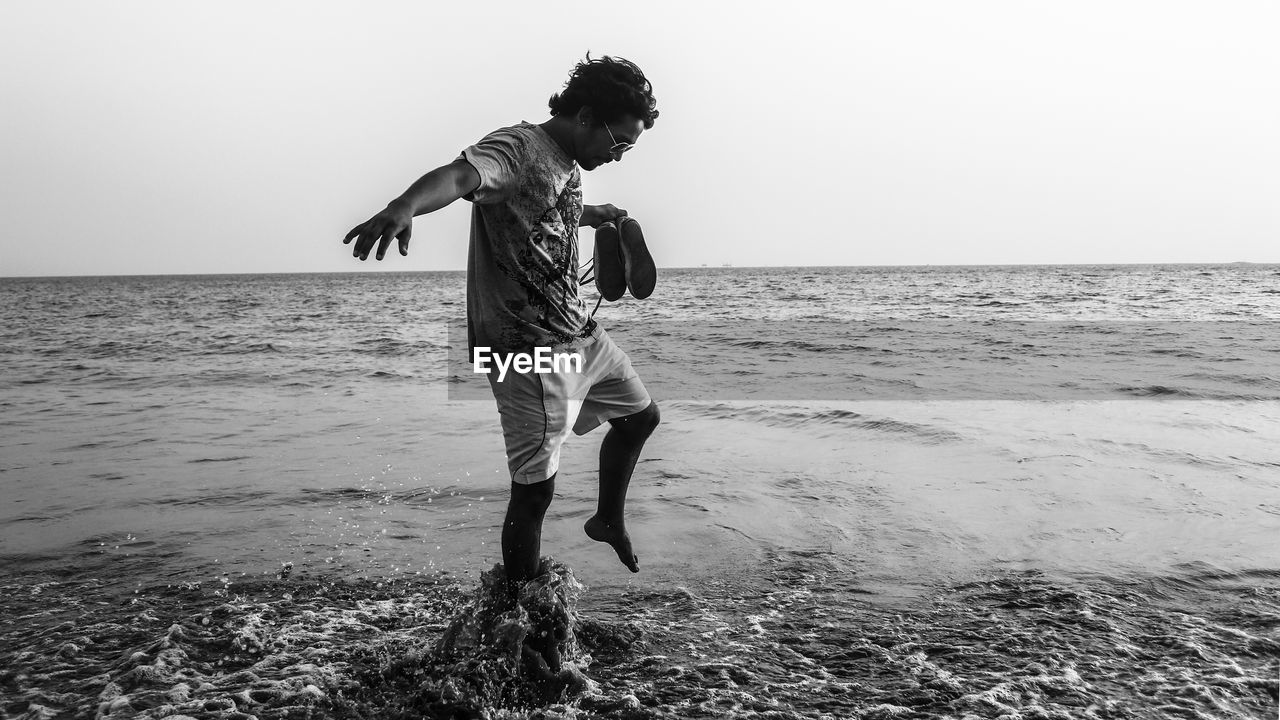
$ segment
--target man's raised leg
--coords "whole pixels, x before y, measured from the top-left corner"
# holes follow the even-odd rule
[[[542,482],[531,484],[512,483],[511,494],[502,533],[502,547],[503,561],[508,581],[515,582],[529,580],[538,574],[540,562],[540,542],[543,520],[554,495],[554,476]]]
[[[656,403],[651,403],[646,409],[632,415],[610,420],[610,428],[601,446],[599,479],[600,485],[597,513],[585,523],[584,530],[591,539],[610,544],[622,562],[633,572],[638,572],[638,560],[633,551],[625,525],[624,513],[626,496],[631,476],[645,442],[659,424],[660,416]]]

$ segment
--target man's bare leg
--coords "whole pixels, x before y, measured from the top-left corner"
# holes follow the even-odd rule
[[[502,550],[509,591],[513,599],[518,596],[518,585],[537,576],[540,568],[540,542],[543,520],[554,495],[554,476],[542,482],[533,484],[512,483],[511,494],[502,533]],[[549,628],[533,628],[526,639],[522,653],[527,667],[536,678],[544,682],[552,679],[552,673],[561,670],[561,659],[557,644],[561,638]]]
[[[513,583],[529,580],[538,574],[540,562],[540,540],[543,520],[554,495],[554,476],[542,482],[533,484],[512,483],[511,494],[502,532],[502,550],[504,566],[508,580]]]
[[[632,549],[631,542],[625,526],[624,510],[629,481],[643,446],[660,421],[660,415],[656,403],[651,403],[646,409],[638,413],[609,421],[611,426],[602,444],[600,454],[600,486],[597,513],[585,523],[584,530],[589,537],[612,546],[623,564],[633,572],[638,572],[638,560]]]

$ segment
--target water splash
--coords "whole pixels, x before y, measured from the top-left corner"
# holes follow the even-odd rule
[[[19,623],[0,634],[0,718],[93,717],[103,719],[189,716],[206,719],[331,717],[354,718],[519,718],[564,702],[594,687],[581,671],[592,659],[578,639],[585,623],[578,617],[577,600],[583,588],[566,565],[544,558],[539,576],[523,583],[508,583],[500,565],[483,575],[478,587],[466,588],[442,576],[398,582],[291,580],[286,568],[274,579],[204,589],[195,583],[146,589],[122,598],[111,598],[97,581],[3,586],[6,601],[0,606]]]
[[[1231,572],[1190,565],[1174,576],[1059,578],[1028,570],[984,576],[911,603],[883,607],[866,601],[859,579],[826,550],[781,552],[764,560],[756,575],[696,586],[585,593],[568,568],[548,560],[539,578],[512,588],[497,568],[476,584],[432,576],[393,582],[280,579],[205,588],[182,585],[114,597],[93,581],[0,584],[0,661],[0,720],[64,717],[129,718],[187,717],[214,720],[473,718],[481,720],[561,720],[604,717],[628,720],[813,720],[817,718],[1130,719],[1189,717],[1249,719],[1274,716],[1278,694],[1280,590],[1278,571]]]
[[[523,712],[560,703],[591,690],[594,685],[580,670],[592,661],[577,639],[582,623],[577,614],[577,599],[583,588],[568,567],[550,558],[543,559],[537,576],[523,583],[509,582],[500,564],[482,575],[480,585],[451,618],[437,642],[394,659],[377,650],[378,659],[361,676],[360,705],[369,704],[385,708],[401,705],[409,712],[424,713],[432,717],[510,717],[512,712]]]

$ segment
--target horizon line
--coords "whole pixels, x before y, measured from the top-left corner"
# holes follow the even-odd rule
[[[989,267],[1128,267],[1181,266],[1280,265],[1279,262],[1235,261],[1215,262],[1122,262],[1022,263],[926,263],[847,265],[722,265],[674,266],[659,267],[658,270],[715,270],[794,269],[823,268],[827,269],[856,268],[872,269],[879,268],[966,268]],[[0,275],[0,280],[19,279],[123,278],[148,277],[200,277],[278,275],[328,275],[394,273],[466,273],[466,268],[453,269],[415,270],[379,269],[300,271],[232,272],[207,272],[88,274],[54,275]]]

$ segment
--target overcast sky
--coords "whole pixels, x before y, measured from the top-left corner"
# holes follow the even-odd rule
[[[662,116],[624,161],[583,175],[587,202],[618,204],[642,221],[660,266],[1195,262],[1280,262],[1280,8],[1276,2],[989,2],[508,2],[341,2],[77,2],[6,0],[0,7],[0,169],[0,275],[135,274],[367,270],[339,240],[419,176],[498,126],[547,118],[546,102],[584,53],[620,55],[639,63],[652,80]],[[417,220],[409,258],[391,252],[380,266],[389,270],[463,269],[470,204],[461,202]]]

